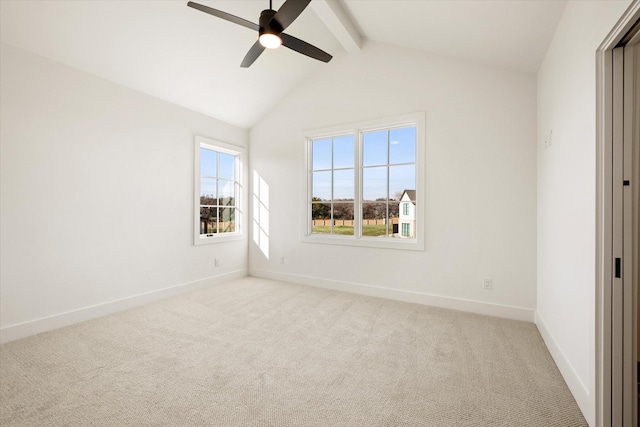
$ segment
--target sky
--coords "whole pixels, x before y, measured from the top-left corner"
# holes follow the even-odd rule
[[[407,127],[362,133],[362,163],[363,201],[370,200],[394,198],[397,193],[401,193],[406,189],[415,189],[416,127]],[[356,147],[355,134],[337,137],[312,141],[312,189],[313,197],[318,197],[324,200],[355,199],[355,169]]]
[[[207,196],[213,198],[225,198],[234,197],[235,156],[202,147],[200,149],[200,192],[201,196]]]

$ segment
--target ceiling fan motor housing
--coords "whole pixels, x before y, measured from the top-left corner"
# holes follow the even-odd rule
[[[272,19],[276,12],[276,11],[271,9],[267,9],[262,11],[260,16],[259,23],[259,35],[266,34],[264,33],[271,34],[280,35],[284,29],[282,27],[276,20]]]

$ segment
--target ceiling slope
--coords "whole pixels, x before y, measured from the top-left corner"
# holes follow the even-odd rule
[[[273,106],[278,100],[318,67],[328,65],[283,48],[266,52],[248,69],[239,68],[241,61],[257,38],[257,33],[188,7],[185,1],[164,0],[155,2],[130,0],[122,1],[34,1],[1,0],[0,5],[0,37],[1,41],[165,100],[244,128],[249,128]],[[341,49],[339,43],[309,6],[287,29],[287,33],[304,40],[332,54]],[[254,22],[258,21],[261,10],[268,8],[268,1],[213,1],[203,0],[199,2]],[[282,1],[274,1],[274,8],[281,7]]]
[[[240,127],[249,128],[268,113],[280,100],[319,68],[332,66],[282,48],[266,52],[248,69],[239,68],[241,61],[256,39],[256,33],[186,6],[187,0],[148,1],[142,0],[0,0],[0,41],[26,50]],[[357,53],[368,39],[535,74],[540,66],[566,4],[566,0],[314,0],[287,30],[289,34],[304,40],[333,55]],[[268,0],[195,0],[200,3],[257,23],[260,12],[268,6]],[[277,10],[285,1],[275,0],[272,6]]]
[[[446,1],[412,0],[341,0],[345,10],[357,25],[362,35],[368,39],[422,50],[472,61],[505,67],[533,74],[537,72],[552,39],[567,2],[566,0],[450,0]]]

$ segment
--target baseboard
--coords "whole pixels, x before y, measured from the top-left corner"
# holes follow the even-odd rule
[[[22,323],[0,328],[0,344],[12,341],[85,321],[142,305],[195,290],[241,278],[247,276],[247,269],[240,269],[232,272],[162,289],[82,308]]]
[[[249,273],[251,276],[322,288],[330,289],[364,295],[420,304],[504,318],[532,322],[534,318],[534,310],[530,309],[448,297],[388,288],[366,285],[356,283],[324,279],[265,270],[256,270],[252,269]]]
[[[569,388],[580,409],[585,417],[589,425],[594,425],[595,417],[595,409],[594,405],[595,401],[592,402],[588,389],[578,376],[562,350],[554,338],[540,314],[536,310],[535,315],[535,323],[550,353]]]

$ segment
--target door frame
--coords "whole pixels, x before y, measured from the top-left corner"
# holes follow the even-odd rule
[[[612,186],[614,174],[613,161],[613,132],[616,125],[613,109],[614,92],[613,81],[613,49],[619,46],[629,32],[640,19],[640,1],[635,1],[629,7],[596,51],[596,178],[596,314],[596,352],[595,357],[596,379],[596,426],[608,427],[612,425],[612,407],[611,403],[613,394],[621,391],[612,390],[611,358],[612,334],[612,314],[611,305],[612,301],[613,251],[613,190]],[[632,279],[637,285],[638,261],[632,258],[634,275]],[[632,188],[635,207],[638,202],[638,188]],[[639,166],[635,158],[634,182],[638,182],[637,177]],[[634,249],[636,254],[639,246],[635,235]],[[633,324],[635,329],[635,318],[638,308],[634,312]],[[635,416],[637,420],[637,412],[634,407]]]

